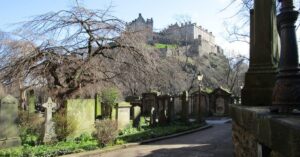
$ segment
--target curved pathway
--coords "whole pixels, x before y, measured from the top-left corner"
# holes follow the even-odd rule
[[[231,135],[231,123],[227,123],[225,124],[216,124],[211,128],[201,131],[186,135],[160,141],[144,145],[141,145],[124,149],[114,151],[93,156],[108,157],[182,157],[233,157],[233,147]]]

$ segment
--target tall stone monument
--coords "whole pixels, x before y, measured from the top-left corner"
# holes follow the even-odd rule
[[[52,120],[52,116],[53,108],[55,108],[57,107],[56,103],[54,103],[50,97],[49,97],[47,102],[41,105],[45,108],[45,121],[44,128],[45,126],[43,137],[43,141],[44,143],[48,143],[52,142],[56,140],[56,136],[54,126],[54,122]]]
[[[21,143],[21,141],[19,137],[17,125],[15,122],[18,116],[18,100],[12,96],[10,95],[8,95],[1,100],[0,109],[0,148],[4,148],[8,147],[19,146]]]
[[[182,122],[187,123],[189,122],[189,115],[188,117],[189,112],[188,109],[189,111],[188,104],[188,91],[184,91],[182,94],[181,99],[182,99],[181,104],[182,102],[182,107],[181,118]]]
[[[279,57],[278,35],[276,23],[276,0],[254,0],[254,10],[251,10],[250,17],[250,64],[249,69],[245,77],[245,83],[244,87],[242,91],[242,104],[245,105],[258,106],[262,106],[271,105],[272,101],[272,94],[275,82],[277,72],[277,68]]]

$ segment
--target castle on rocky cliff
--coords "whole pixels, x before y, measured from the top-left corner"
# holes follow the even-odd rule
[[[179,24],[177,23],[170,25],[162,31],[158,32],[153,32],[153,18],[145,20],[140,13],[138,18],[127,24],[126,29],[127,31],[140,33],[143,37],[145,42],[151,43],[175,44],[181,46],[188,46],[189,50],[188,51],[188,56],[199,56],[205,53],[223,53],[223,49],[215,43],[215,37],[212,32],[210,32],[206,29],[201,26],[199,26],[195,23],[189,22]]]

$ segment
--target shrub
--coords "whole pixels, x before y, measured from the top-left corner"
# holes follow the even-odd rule
[[[113,87],[108,88],[104,89],[101,93],[101,98],[103,106],[103,111],[102,111],[104,119],[105,118],[107,118],[112,116],[111,113],[112,115],[111,111],[112,113],[113,108],[121,94],[120,95],[120,91],[117,88]]]
[[[42,137],[44,128],[43,122],[44,124],[44,118],[39,117],[39,115],[35,113],[28,113],[28,111],[21,111],[20,110],[18,119],[17,121],[19,125],[20,131],[20,136],[22,144],[23,145],[27,145],[34,146],[40,144],[42,141]]]
[[[59,141],[65,141],[69,135],[71,135],[76,131],[77,125],[77,121],[74,119],[76,118],[68,117],[67,116],[64,108],[62,108],[59,112],[54,115],[55,128],[55,132]]]
[[[113,142],[116,138],[118,134],[117,123],[115,121],[107,119],[103,119],[105,120],[96,121],[95,126],[96,129],[94,133],[94,136],[97,140],[99,145],[104,146],[108,144]]]
[[[117,88],[113,87],[109,88],[107,88],[102,91],[101,94],[102,101],[103,103],[112,107],[114,106],[117,100],[120,96],[120,92]]]

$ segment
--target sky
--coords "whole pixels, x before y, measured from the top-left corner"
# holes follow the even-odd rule
[[[112,5],[111,11],[113,15],[127,22],[129,22],[137,18],[140,12],[145,19],[149,18],[153,18],[154,22],[154,29],[158,31],[178,21],[178,17],[186,16],[190,17],[192,22],[195,22],[212,32],[216,37],[217,44],[224,48],[227,53],[242,54],[248,57],[249,49],[249,44],[241,42],[231,43],[226,41],[227,35],[224,25],[224,21],[229,19],[235,12],[237,8],[234,6],[229,8],[224,11],[220,11],[228,5],[230,0],[162,0],[79,0],[79,3],[90,9],[104,9],[111,5]],[[2,0],[0,7],[0,30],[5,31],[9,31],[13,26],[12,24],[25,21],[35,16],[49,12],[56,11],[64,9],[68,9],[75,5],[75,0]]]

